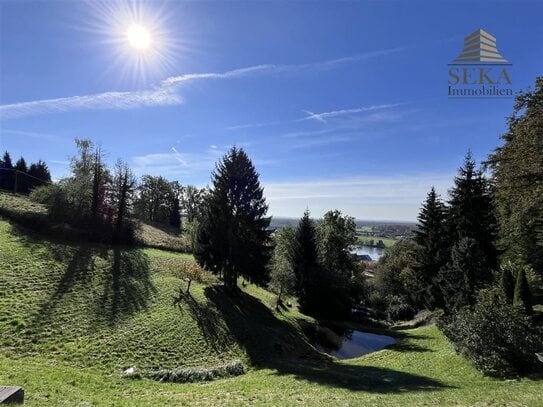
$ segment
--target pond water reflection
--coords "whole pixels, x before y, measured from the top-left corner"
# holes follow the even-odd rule
[[[341,359],[348,359],[357,357],[380,350],[396,342],[396,339],[389,336],[371,333],[355,330],[349,330],[342,337],[342,342],[337,346],[331,347],[330,345],[316,344],[316,348],[323,352]]]
[[[351,253],[359,255],[366,255],[370,256],[373,261],[378,261],[383,254],[385,249],[383,248],[369,246],[359,245],[355,245],[350,247],[351,251]]]

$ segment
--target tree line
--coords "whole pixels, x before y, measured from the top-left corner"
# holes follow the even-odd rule
[[[212,184],[200,218],[194,255],[201,266],[219,276],[230,291],[236,291],[239,277],[261,286],[268,286],[278,293],[277,305],[281,306],[283,295],[297,295],[302,311],[314,316],[347,317],[357,298],[353,283],[356,263],[347,248],[356,242],[356,225],[352,217],[342,215],[338,210],[332,210],[325,214],[322,220],[316,223],[310,218],[309,210],[305,212],[295,230],[288,226],[281,229],[272,236],[269,226],[271,218],[267,214],[268,208],[256,169],[243,149],[233,147],[218,164],[212,176]]]
[[[28,166],[26,160],[21,156],[14,165],[8,151],[5,152],[0,162],[0,189],[27,194],[34,188],[41,185],[47,184],[51,182],[51,175],[47,165],[44,161],[40,160]]]
[[[508,120],[508,130],[502,137],[503,145],[492,152],[484,163],[478,167],[471,154],[467,154],[464,162],[453,182],[448,201],[444,202],[432,187],[422,206],[414,239],[401,242],[386,253],[378,264],[368,300],[368,304],[387,310],[388,316],[394,319],[409,318],[420,309],[443,310],[440,326],[461,352],[470,357],[476,366],[488,374],[505,375],[535,368],[534,352],[541,352],[541,317],[532,316],[534,301],[541,301],[543,270],[543,78],[537,78],[535,89],[518,94],[512,115]]]
[[[178,181],[169,181],[160,176],[143,175],[139,181],[126,162],[119,160],[111,167],[106,164],[101,147],[86,139],[75,139],[77,155],[70,159],[70,175],[53,183],[32,188],[31,198],[47,206],[49,216],[52,220],[69,224],[78,228],[84,232],[86,238],[96,241],[124,243],[130,243],[134,241],[138,221],[154,222],[172,226],[174,230],[181,231],[181,218],[183,214],[189,225],[194,222],[201,211],[206,190],[190,186],[182,187]]]

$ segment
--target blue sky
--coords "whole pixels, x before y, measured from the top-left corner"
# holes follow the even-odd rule
[[[272,215],[299,217],[307,206],[316,217],[333,207],[361,219],[414,220],[427,191],[433,184],[444,197],[465,152],[470,148],[480,161],[497,145],[513,103],[512,99],[447,99],[448,63],[462,51],[463,37],[480,27],[495,35],[500,53],[513,64],[510,70],[514,90],[527,89],[543,71],[543,1],[459,2],[433,1],[377,2],[120,2],[1,1],[0,6],[0,148],[29,161],[45,159],[56,179],[68,174],[68,157],[74,154],[73,138],[89,138],[101,144],[110,162],[122,157],[139,176],[148,173],[202,186],[208,184],[214,163],[233,143],[246,149],[260,172]],[[138,51],[129,45],[125,32],[135,22],[148,29],[151,40],[148,50]]]

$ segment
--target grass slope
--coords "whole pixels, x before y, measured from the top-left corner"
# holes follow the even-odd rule
[[[72,236],[76,240],[81,240],[76,229],[72,228],[66,224],[53,224],[47,216],[47,209],[45,205],[31,201],[26,195],[16,194],[0,190],[0,215],[24,224],[34,230],[45,232],[51,236],[64,235]],[[188,252],[190,247],[177,228],[167,225],[151,222],[139,222],[136,232],[136,239],[139,245],[149,247],[182,252]]]
[[[272,311],[273,295],[249,284],[238,296],[226,295],[211,277],[201,284],[192,283],[192,297],[185,296],[176,306],[172,300],[186,284],[176,273],[179,263],[190,256],[160,250],[60,243],[48,240],[4,220],[0,221],[0,384],[24,386],[29,406],[56,405],[116,405],[120,406],[193,405],[469,405],[540,405],[542,382],[528,379],[501,381],[483,377],[466,361],[455,354],[451,346],[434,326],[407,331],[399,343],[389,349],[345,362],[319,356],[305,341],[296,321],[304,316],[293,310],[279,314]],[[251,367],[247,375],[208,383],[188,384],[160,383],[148,380],[121,379],[120,370],[130,366],[141,368],[211,365],[238,358]]]

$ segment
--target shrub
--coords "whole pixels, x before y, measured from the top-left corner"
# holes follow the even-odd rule
[[[390,295],[386,297],[387,304],[386,313],[388,319],[392,321],[409,320],[413,318],[416,312],[416,310],[401,297],[394,295]]]
[[[457,351],[472,361],[476,368],[489,375],[503,377],[509,376],[531,370],[537,362],[534,353],[540,351],[542,333],[532,326],[529,318],[506,302],[498,289],[485,289],[479,293],[478,300],[473,308],[466,307],[447,321],[443,321],[440,325],[445,334],[455,345]]]
[[[242,375],[246,372],[244,364],[240,360],[236,360],[221,365],[210,368],[199,367],[195,367],[171,369],[167,369],[149,370],[145,375],[145,376],[154,380],[171,382],[184,383],[204,381],[210,381],[222,378],[231,377]]]

